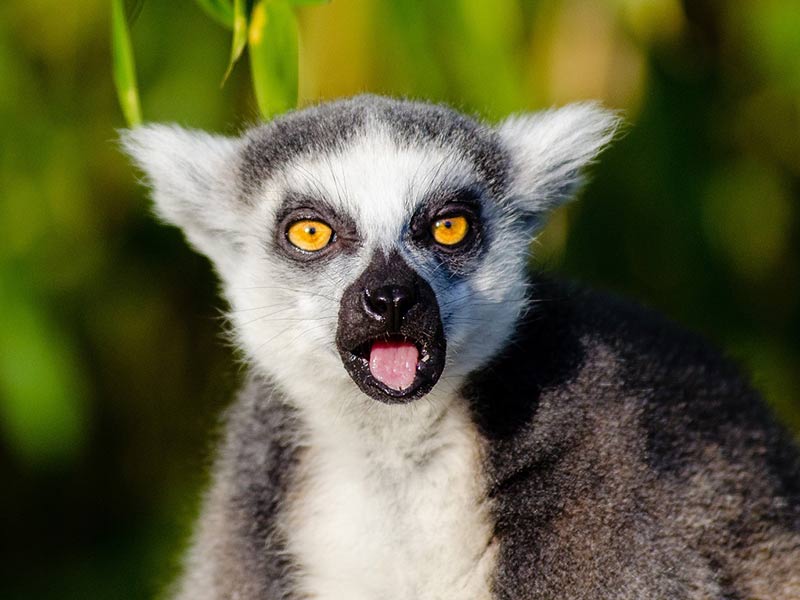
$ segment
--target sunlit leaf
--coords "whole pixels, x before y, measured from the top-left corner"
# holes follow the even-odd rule
[[[332,0],[289,0],[291,4],[298,6],[307,5],[329,4]]]
[[[279,0],[260,0],[254,5],[249,32],[249,48],[253,83],[259,108],[264,117],[268,118],[295,107],[297,103],[298,87],[298,34],[296,18],[288,2]]]
[[[222,85],[228,79],[233,68],[240,57],[247,43],[248,32],[247,5],[246,0],[234,0],[233,15],[233,37],[229,64],[223,78]]]
[[[139,125],[142,120],[133,54],[123,0],[112,0],[111,21],[112,65],[114,79],[121,108],[128,125],[132,126]]]
[[[230,0],[196,0],[198,4],[207,14],[226,27],[232,29],[234,22],[234,10]]]

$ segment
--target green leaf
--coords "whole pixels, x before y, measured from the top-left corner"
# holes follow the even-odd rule
[[[248,18],[247,17],[247,4],[246,0],[234,0],[233,15],[233,38],[229,63],[228,67],[223,78],[222,85],[224,85],[231,73],[234,66],[240,57],[247,43]]]
[[[140,14],[144,4],[144,0],[125,0],[125,14],[127,23],[132,26],[138,18]]]
[[[139,125],[142,121],[140,103],[137,85],[134,59],[126,17],[124,4],[124,0],[112,0],[111,15],[112,68],[118,97],[123,114],[129,126]]]
[[[297,6],[308,5],[329,4],[332,0],[289,0],[291,4]]]
[[[296,18],[288,2],[281,0],[259,0],[253,8],[249,33],[249,48],[253,83],[259,108],[264,117],[269,118],[296,106],[298,93],[298,32]]]
[[[218,22],[229,29],[233,29],[234,19],[234,10],[230,0],[196,0],[198,4],[206,13]]]

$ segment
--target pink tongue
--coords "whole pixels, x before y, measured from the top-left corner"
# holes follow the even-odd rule
[[[409,342],[389,341],[377,341],[372,344],[369,361],[370,371],[373,377],[388,387],[398,391],[410,387],[415,380],[418,361],[418,351],[415,345]]]

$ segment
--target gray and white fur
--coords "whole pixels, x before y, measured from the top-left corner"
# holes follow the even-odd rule
[[[591,102],[509,119],[489,127],[442,106],[362,96],[290,113],[233,139],[159,124],[126,131],[123,145],[146,175],[160,217],[182,228],[191,244],[211,259],[221,281],[236,339],[249,363],[248,382],[227,415],[226,432],[175,597],[179,600],[690,599],[800,599],[800,462],[796,448],[735,368],[700,340],[641,308],[527,273],[530,242],[552,208],[572,198],[583,170],[612,138],[619,119]],[[398,337],[415,343],[421,355],[414,387],[397,391],[374,381],[359,343]],[[441,247],[430,237],[430,223],[453,206],[468,211],[471,238],[453,249]],[[331,226],[335,234],[323,252],[304,252],[287,242],[288,226],[309,217]],[[416,290],[391,332],[385,315],[369,313],[370,289]]]

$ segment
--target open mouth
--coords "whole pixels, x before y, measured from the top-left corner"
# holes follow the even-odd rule
[[[404,336],[398,335],[389,335],[366,342],[357,348],[354,354],[367,364],[372,377],[391,391],[401,393],[413,387],[420,362],[427,362],[430,357],[423,347],[416,342]]]
[[[423,395],[429,391],[439,378],[444,362],[443,349],[437,344],[428,344],[405,335],[393,334],[379,336],[360,343],[344,357],[345,366],[359,386],[372,397],[387,403],[407,402]]]

